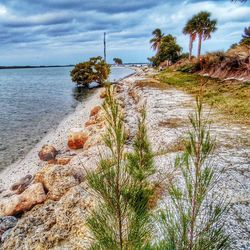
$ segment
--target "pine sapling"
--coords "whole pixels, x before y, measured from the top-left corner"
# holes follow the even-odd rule
[[[115,90],[111,85],[106,88],[107,94],[103,106],[107,128],[107,132],[103,139],[104,143],[109,150],[108,154],[100,156],[100,160],[97,171],[87,173],[87,179],[90,187],[94,192],[97,201],[97,205],[88,220],[87,224],[92,234],[93,238],[92,249],[148,249],[150,241],[150,230],[149,226],[150,222],[149,201],[149,196],[153,192],[147,179],[154,172],[153,167],[152,155],[146,133],[145,120],[145,109],[142,113],[142,117],[138,119],[138,129],[134,143],[134,147],[133,152],[126,154],[125,149],[126,136],[124,126],[124,117],[123,112],[115,97]]]
[[[228,249],[229,242],[228,238],[223,231],[223,216],[227,207],[221,196],[220,199],[212,199],[213,189],[217,181],[215,169],[210,165],[210,160],[214,147],[214,142],[211,138],[207,120],[203,119],[202,100],[197,97],[197,108],[195,114],[189,117],[191,122],[192,128],[188,135],[188,139],[186,143],[185,150],[182,156],[176,158],[175,167],[180,170],[181,176],[180,180],[169,184],[168,192],[169,198],[165,209],[160,212],[159,221],[160,234],[163,239],[159,243],[158,248],[161,249],[177,250],[181,249],[186,250],[211,250]]]

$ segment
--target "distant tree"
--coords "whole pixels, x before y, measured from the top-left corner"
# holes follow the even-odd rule
[[[121,59],[119,58],[113,58],[114,63],[118,65],[122,65],[123,63]]]
[[[161,43],[164,36],[164,35],[160,29],[159,28],[155,29],[152,33],[153,37],[154,36],[150,41],[150,42],[152,45],[151,47],[158,52],[160,48]]]
[[[250,25],[248,28],[247,26],[244,30],[244,35],[243,33],[242,38],[240,42],[241,45],[250,45]]]
[[[183,33],[186,35],[187,33],[189,36],[189,60],[191,60],[192,56],[193,42],[195,41],[197,34],[194,20],[192,19],[188,20],[188,21],[183,29]]]
[[[153,57],[148,59],[153,63],[154,66],[159,66],[161,62],[168,61],[174,63],[179,59],[182,48],[177,44],[176,40],[177,39],[170,34],[168,34],[162,38],[162,40],[158,53]]]
[[[99,56],[100,57],[94,57],[89,59],[91,60],[84,62],[75,65],[74,69],[71,71],[71,75],[72,81],[77,83],[77,85],[80,85],[87,86],[92,82],[96,82],[101,85],[106,81],[110,73],[110,65],[109,65]]]
[[[216,28],[217,22],[215,19],[211,20],[211,13],[205,11],[201,11],[196,15],[192,17],[191,21],[193,24],[195,28],[195,30],[198,36],[198,58],[200,58],[201,52],[202,39],[204,41],[211,38],[211,33],[216,31],[217,27]]]

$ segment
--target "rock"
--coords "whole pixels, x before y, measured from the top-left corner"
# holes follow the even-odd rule
[[[124,88],[122,86],[118,85],[116,85],[115,89],[117,93],[120,93],[124,91]]]
[[[83,148],[84,145],[88,138],[88,134],[81,129],[72,129],[68,137],[68,147],[71,149],[78,149]]]
[[[6,230],[1,236],[1,241],[2,243],[6,241],[6,239],[10,237],[12,231],[13,231],[11,227],[10,229]]]
[[[30,184],[31,183],[33,178],[32,175],[29,174],[19,180],[18,182],[13,184],[10,189],[13,191],[16,191],[16,193],[20,193],[19,194],[23,192]]]
[[[46,199],[46,195],[42,184],[40,183],[36,183],[31,185],[25,190],[25,191],[20,194],[13,195],[9,197],[3,198],[0,201],[0,216],[5,216],[14,215],[20,212],[23,212],[28,210],[34,206],[35,205],[41,203]]]
[[[130,129],[128,125],[125,125],[124,131],[125,135],[125,138],[128,140],[129,139],[131,134]]]
[[[0,234],[1,234],[7,230],[14,227],[15,226],[17,222],[17,218],[13,216],[3,216],[5,217],[1,217],[0,220]]]
[[[58,152],[57,151],[53,146],[49,145],[44,145],[41,150],[40,150],[38,154],[39,158],[43,161],[47,161],[55,159],[56,156]]]
[[[102,139],[100,135],[96,133],[97,134],[90,137],[89,138],[85,144],[84,146],[84,150],[85,148],[86,150],[93,146],[97,146],[96,145],[101,143]]]
[[[93,108],[92,109],[90,113],[90,117],[97,115],[98,113],[101,109],[101,107],[100,106],[96,106]]]
[[[47,199],[58,200],[71,188],[79,184],[82,180],[82,179],[78,177],[82,175],[81,170],[73,168],[69,166],[49,165],[47,165],[40,171],[35,175],[34,181],[37,182],[42,183],[46,190],[48,191],[47,195]]]
[[[98,115],[94,116],[93,116],[85,123],[85,127],[89,127],[89,126],[103,123],[104,119],[104,115],[99,113]]]
[[[105,89],[100,93],[100,98],[102,98],[102,99],[106,97],[107,95]]]
[[[35,207],[30,211],[24,214],[17,224],[15,228],[13,228],[7,240],[5,240],[2,246],[3,250],[26,249],[32,250],[45,249],[89,249],[87,245],[90,235],[86,228],[86,219],[89,215],[90,209],[91,209],[92,199],[89,194],[88,187],[82,183],[75,187],[74,187],[63,196],[60,201],[56,201],[48,200],[44,203]]]
[[[140,98],[138,94],[136,93],[134,88],[133,88],[128,92],[129,96],[131,96],[136,104],[139,102]]]
[[[69,163],[72,158],[70,157],[63,157],[65,158],[61,158],[48,161],[48,164],[63,165],[67,165]]]

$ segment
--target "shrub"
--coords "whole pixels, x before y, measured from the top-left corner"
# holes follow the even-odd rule
[[[71,72],[71,75],[72,81],[77,83],[77,85],[87,86],[92,82],[96,82],[101,85],[103,85],[106,80],[107,80],[110,73],[110,67],[100,56],[98,57],[94,57],[92,58],[88,61],[77,64]]]

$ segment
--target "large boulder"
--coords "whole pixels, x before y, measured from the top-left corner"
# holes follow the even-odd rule
[[[44,145],[41,150],[40,150],[38,154],[39,158],[43,161],[47,161],[55,159],[55,158],[58,153],[56,149],[51,145]]]
[[[92,109],[90,113],[90,117],[97,115],[98,113],[101,109],[101,107],[100,106],[96,106],[93,108]]]
[[[46,199],[46,195],[42,184],[40,183],[34,183],[36,184],[31,184],[27,189],[20,194],[14,194],[8,197],[1,198],[0,203],[0,216],[7,216],[14,215],[18,213],[26,211],[30,209],[35,205],[41,203]]]
[[[54,165],[48,165],[44,167],[43,168],[43,169],[36,174],[34,180],[36,182],[42,183],[45,189],[48,191],[47,195],[47,199],[58,200],[71,188],[77,185],[81,182],[83,178],[83,174],[81,170],[77,168],[73,168],[69,166],[65,165],[66,166]]]
[[[88,138],[88,134],[85,132],[80,128],[74,128],[73,130],[72,128],[68,136],[68,147],[71,149],[78,149],[83,148],[84,145]]]

